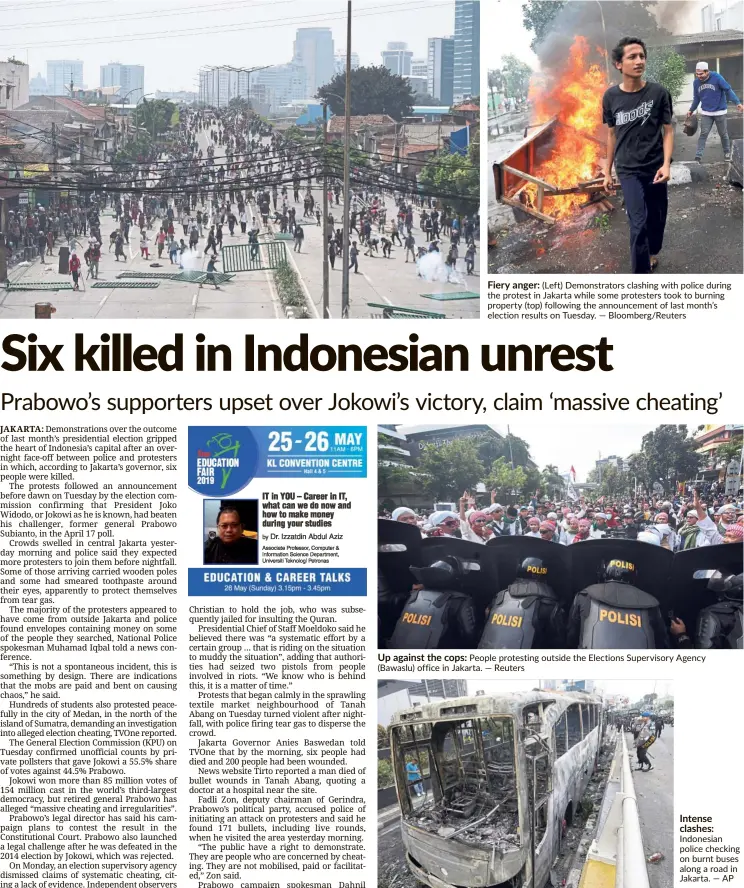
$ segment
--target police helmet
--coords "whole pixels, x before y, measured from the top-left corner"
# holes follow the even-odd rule
[[[731,575],[727,577],[724,583],[724,594],[727,600],[741,603],[744,598],[744,587],[743,583],[744,577],[743,573],[736,575]]]
[[[643,521],[645,517],[643,512],[641,511],[636,511],[633,517],[636,522],[641,522]]]
[[[613,559],[603,566],[603,582],[617,582],[630,585],[634,585],[636,581],[637,575],[635,564],[627,560]]]
[[[548,573],[547,567],[541,558],[533,557],[526,557],[517,568],[517,577],[535,580],[546,580]]]
[[[425,567],[411,567],[410,569],[418,583],[432,589],[446,589],[454,587],[461,576],[461,570],[458,560],[453,557],[446,557]]]

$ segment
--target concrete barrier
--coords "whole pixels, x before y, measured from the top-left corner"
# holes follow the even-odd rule
[[[627,746],[623,732],[619,733],[599,822],[597,834],[589,849],[582,871],[579,888],[649,888],[648,876],[633,778]]]

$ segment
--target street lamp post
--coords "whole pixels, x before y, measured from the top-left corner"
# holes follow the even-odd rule
[[[330,318],[329,303],[329,261],[328,248],[329,244],[328,231],[328,182],[326,153],[328,137],[328,111],[327,102],[323,100],[323,217],[323,281],[322,304],[322,319]]]
[[[352,1],[348,0],[347,7],[347,29],[345,101],[344,105],[345,117],[344,142],[344,202],[343,251],[341,315],[342,319],[348,319],[349,313],[349,248],[350,226],[350,121],[351,99],[351,49],[352,29],[351,25]]]

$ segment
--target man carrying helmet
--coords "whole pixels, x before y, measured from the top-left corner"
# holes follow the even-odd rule
[[[731,159],[730,138],[727,129],[727,105],[729,100],[735,104],[739,112],[744,111],[744,107],[730,85],[719,73],[710,71],[707,61],[698,61],[696,67],[692,104],[687,114],[688,121],[700,105],[701,122],[695,158],[701,164],[707,138],[715,122],[721,142],[725,161]]]

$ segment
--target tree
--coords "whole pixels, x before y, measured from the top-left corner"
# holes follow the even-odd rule
[[[696,475],[705,459],[695,449],[697,443],[689,437],[687,425],[662,425],[643,436],[640,453],[629,458],[630,470],[639,477],[648,493],[652,492],[655,481],[661,483],[667,496],[674,491],[678,482],[688,480]]]
[[[441,101],[427,92],[422,93],[416,93],[414,96],[414,103],[418,106],[437,106],[441,105]]]
[[[249,99],[241,96],[238,96],[231,99],[228,103],[228,108],[237,111],[251,111],[253,106]]]
[[[367,66],[351,71],[351,115],[387,114],[397,121],[411,113],[414,101],[414,96],[409,83],[404,77],[392,74],[385,66]],[[346,75],[345,71],[335,75],[329,83],[319,88],[315,97],[326,102],[334,115],[344,116],[346,112],[343,99],[345,95],[346,83]]]
[[[601,473],[595,468],[588,473],[587,480],[598,484],[597,494],[613,499],[619,497],[631,489],[633,482],[629,472],[625,472],[612,465],[608,465],[602,468]]]
[[[471,144],[466,155],[452,154],[442,151],[428,162],[418,175],[418,182],[425,191],[430,191],[435,196],[439,196],[443,203],[450,206],[458,213],[471,214],[477,212],[480,197],[479,156],[479,139],[477,135],[471,135]]]
[[[378,435],[378,490],[383,491],[388,491],[392,485],[400,485],[408,482],[412,479],[410,467],[404,462],[404,458],[399,452],[395,439],[381,432]]]
[[[483,481],[485,474],[485,467],[478,455],[477,444],[469,439],[456,439],[444,444],[428,444],[424,446],[419,460],[418,471],[423,477],[423,486],[427,493],[436,501],[458,501],[464,490],[474,490],[477,484]]]
[[[591,35],[606,43],[609,52],[621,37],[631,34],[646,40],[669,32],[660,27],[653,12],[657,0],[612,0],[612,2],[588,3],[582,0],[528,0],[522,6],[524,26],[535,34],[530,47],[540,55],[544,66],[553,67],[555,62],[563,64],[568,46],[572,43],[576,34]],[[549,46],[540,47],[551,37]]]
[[[489,89],[493,89],[501,92],[504,88],[503,72],[499,69],[488,70],[488,85]]]
[[[479,456],[487,466],[500,457],[503,457],[516,466],[526,466],[530,460],[529,443],[517,436],[508,433],[504,438],[496,438],[492,436],[484,437],[479,446]]]
[[[562,491],[565,485],[565,482],[558,472],[557,466],[548,463],[542,470],[540,482],[546,493],[551,494]]]
[[[378,723],[377,728],[377,748],[379,749],[388,747],[388,741],[387,732],[384,726]]]
[[[296,143],[305,141],[306,136],[303,130],[299,127],[295,125],[291,125],[284,133],[284,138],[288,141]]]
[[[512,98],[526,98],[529,90],[530,79],[532,72],[532,68],[528,65],[520,60],[514,55],[506,55],[502,57],[502,66],[501,71],[503,79],[505,92],[506,96]]]
[[[142,158],[146,158],[149,154],[152,146],[152,141],[149,133],[143,132],[137,132],[134,137],[121,146],[112,160],[112,167],[116,173],[129,168],[130,164],[139,162]]]
[[[150,136],[157,136],[166,132],[171,126],[178,111],[177,106],[169,100],[159,99],[152,101],[145,99],[136,106],[134,117],[134,127],[143,127]]]
[[[492,465],[486,481],[487,487],[495,492],[497,499],[510,501],[514,495],[512,491],[516,491],[516,495],[520,495],[524,490],[527,483],[527,474],[521,466],[512,467],[506,458],[500,456]]]
[[[681,94],[686,80],[686,63],[684,57],[669,47],[649,47],[646,71],[647,79],[659,83],[669,91],[673,102],[677,100]]]
[[[522,5],[523,20],[524,28],[536,34],[531,43],[533,51],[546,38],[555,17],[565,4],[563,0],[529,0]]]
[[[730,441],[723,444],[718,447],[715,452],[715,458],[716,462],[727,465],[733,460],[740,461],[742,456],[742,440],[740,439],[737,441]]]

